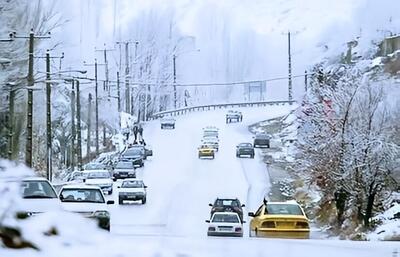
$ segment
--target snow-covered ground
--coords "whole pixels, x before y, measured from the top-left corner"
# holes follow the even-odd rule
[[[143,178],[148,188],[147,204],[143,205],[139,204],[115,205],[110,208],[111,216],[111,233],[96,230],[91,222],[76,215],[46,214],[41,217],[34,217],[31,222],[27,220],[28,238],[40,245],[41,251],[0,249],[0,256],[124,256],[283,256],[287,257],[294,256],[360,256],[367,257],[386,256],[390,257],[400,245],[392,242],[361,242],[330,240],[291,240],[248,238],[246,232],[244,238],[207,238],[206,233],[207,227],[205,221],[209,216],[210,207],[207,205],[217,197],[237,197],[246,205],[245,212],[255,210],[268,190],[269,182],[267,170],[258,153],[254,159],[236,159],[235,154],[235,145],[240,142],[252,141],[252,135],[247,131],[247,126],[259,121],[287,114],[293,106],[275,106],[263,108],[243,108],[244,119],[242,123],[225,124],[225,110],[194,113],[186,116],[177,117],[176,130],[161,130],[159,121],[150,121],[144,128],[144,136],[147,143],[153,147],[154,156],[147,161],[144,168],[139,171],[138,178]],[[212,124],[220,128],[220,149],[214,160],[199,160],[197,156],[197,148],[200,143],[202,127]],[[44,231],[52,224],[58,227],[61,239],[57,240],[58,236],[50,237],[43,237],[40,231]],[[117,200],[118,191],[116,187],[114,194],[108,197]],[[244,229],[248,232],[248,221]],[[118,181],[115,186],[122,183]]]

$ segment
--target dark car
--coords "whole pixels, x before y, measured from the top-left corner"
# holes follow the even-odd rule
[[[250,156],[250,158],[254,158],[255,153],[253,145],[250,143],[241,143],[236,146],[236,157],[240,157],[246,155],[246,156]]]
[[[229,110],[226,115],[226,123],[231,123],[234,119],[237,122],[241,122],[243,118],[243,116],[241,112],[239,111]]]
[[[269,134],[265,134],[263,133],[261,134],[256,134],[254,138],[253,146],[256,147],[265,147],[270,148],[270,142],[271,136]]]
[[[113,178],[116,179],[132,178],[136,178],[136,172],[135,167],[131,161],[119,161],[115,166],[113,169]]]
[[[168,128],[176,129],[175,128],[175,119],[171,117],[167,117],[169,118],[162,118],[160,122],[161,124],[161,129]]]
[[[139,144],[136,144],[129,146],[128,150],[129,149],[140,149],[138,150],[142,151],[143,155],[143,159],[146,160],[148,156],[153,156],[153,152],[152,150],[147,148],[143,145]]]
[[[121,157],[121,161],[131,161],[134,166],[143,167],[144,165],[145,152],[144,151],[140,149],[135,147],[136,148],[129,148],[123,153]]]
[[[210,203],[209,206],[211,206],[211,212],[210,216],[212,217],[212,215],[216,212],[234,212],[238,214],[241,221],[243,224],[243,209],[241,208],[245,207],[245,205],[240,203],[240,202],[237,198],[233,199],[227,199],[217,198],[213,204]]]

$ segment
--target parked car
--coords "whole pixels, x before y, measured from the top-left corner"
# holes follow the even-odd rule
[[[100,227],[110,231],[110,215],[107,205],[114,204],[113,200],[106,201],[102,191],[98,186],[94,186],[78,184],[74,185],[69,185],[63,186],[60,192],[59,197],[62,206],[64,210],[74,212],[81,214],[86,217],[96,219]]]
[[[243,221],[243,207],[245,207],[245,205],[240,203],[240,201],[236,198],[217,198],[212,205],[210,202],[209,206],[213,208],[211,208],[210,216],[217,212],[233,212],[237,213],[240,219],[240,221]]]
[[[107,170],[107,166],[105,164],[101,163],[92,162],[90,163],[89,163],[85,165],[84,166],[84,170]]]
[[[226,115],[226,123],[231,123],[234,119],[237,122],[241,122],[243,117],[242,113],[240,111],[230,110],[229,110]]]
[[[138,149],[142,151],[144,156],[144,158],[142,159],[146,160],[148,156],[153,156],[153,151],[147,146],[139,144],[136,144],[129,146],[128,150],[129,149]]]
[[[144,165],[145,151],[142,149],[136,147],[134,148],[128,148],[122,155],[120,159],[121,160],[126,161],[130,161],[136,167],[143,167]]]
[[[30,177],[24,179],[21,183],[21,188],[22,198],[18,204],[17,202],[17,211],[18,215],[29,216],[38,214],[50,211],[61,211],[61,204],[57,196],[55,189],[47,179],[42,177]]]
[[[162,129],[166,128],[170,128],[175,129],[175,124],[176,120],[174,118],[170,117],[165,117],[167,118],[163,118],[160,120],[161,128]]]
[[[254,138],[253,145],[255,147],[265,147],[270,148],[270,142],[271,136],[268,134],[262,133],[258,133],[260,134],[256,134]]]
[[[142,204],[146,204],[147,193],[146,189],[147,187],[142,180],[136,179],[127,179],[122,182],[121,186],[118,186],[119,190],[119,204],[123,204],[124,200],[135,201],[140,200]]]
[[[215,157],[215,150],[213,146],[206,144],[202,144],[198,149],[198,158],[209,157],[211,157],[213,160]]]
[[[236,157],[240,157],[245,155],[246,156],[250,156],[250,158],[254,158],[255,154],[254,148],[252,144],[250,143],[241,143],[236,146]]]
[[[69,182],[74,182],[79,183],[83,182],[84,179],[86,179],[88,172],[82,171],[72,171],[74,172],[70,173],[66,179]]]
[[[207,223],[209,223],[207,234],[209,236],[226,236],[243,237],[243,225],[237,213],[233,212],[215,212],[212,216],[210,220],[206,220]]]
[[[308,219],[300,205],[294,201],[288,201],[286,202],[268,202],[260,206],[256,213],[249,212],[248,216],[253,217],[250,223],[250,236],[281,238],[285,238],[308,239],[310,232],[309,220]]]
[[[136,178],[136,169],[132,162],[130,161],[119,161],[115,166],[113,169],[113,176],[114,180],[118,179],[131,178]]]
[[[91,185],[100,187],[103,192],[107,192],[110,196],[112,194],[113,190],[113,181],[111,176],[109,172],[108,171],[100,170],[92,170],[94,171],[89,171],[87,176],[84,182],[87,185]]]

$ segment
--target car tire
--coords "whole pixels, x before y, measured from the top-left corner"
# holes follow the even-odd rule
[[[144,198],[141,200],[142,204],[145,204],[146,202],[146,198]]]
[[[123,200],[122,199],[118,199],[120,200],[118,201],[120,205],[123,205]]]
[[[250,157],[250,158],[254,159],[254,155],[253,153]]]
[[[212,158],[213,160],[215,157],[215,155],[213,155]]]
[[[256,227],[255,231],[254,235],[255,233],[255,237],[258,237],[258,231]]]

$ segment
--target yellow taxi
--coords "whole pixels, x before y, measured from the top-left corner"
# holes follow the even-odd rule
[[[198,149],[198,157],[200,158],[207,157],[211,157],[213,160],[215,157],[215,150],[213,146],[206,144],[202,144]]]
[[[260,206],[256,213],[248,212],[249,217],[253,217],[250,223],[250,237],[256,236],[257,237],[284,238],[304,239],[308,239],[310,234],[310,228],[309,221],[300,205],[294,201],[288,201],[286,202],[267,202]]]

